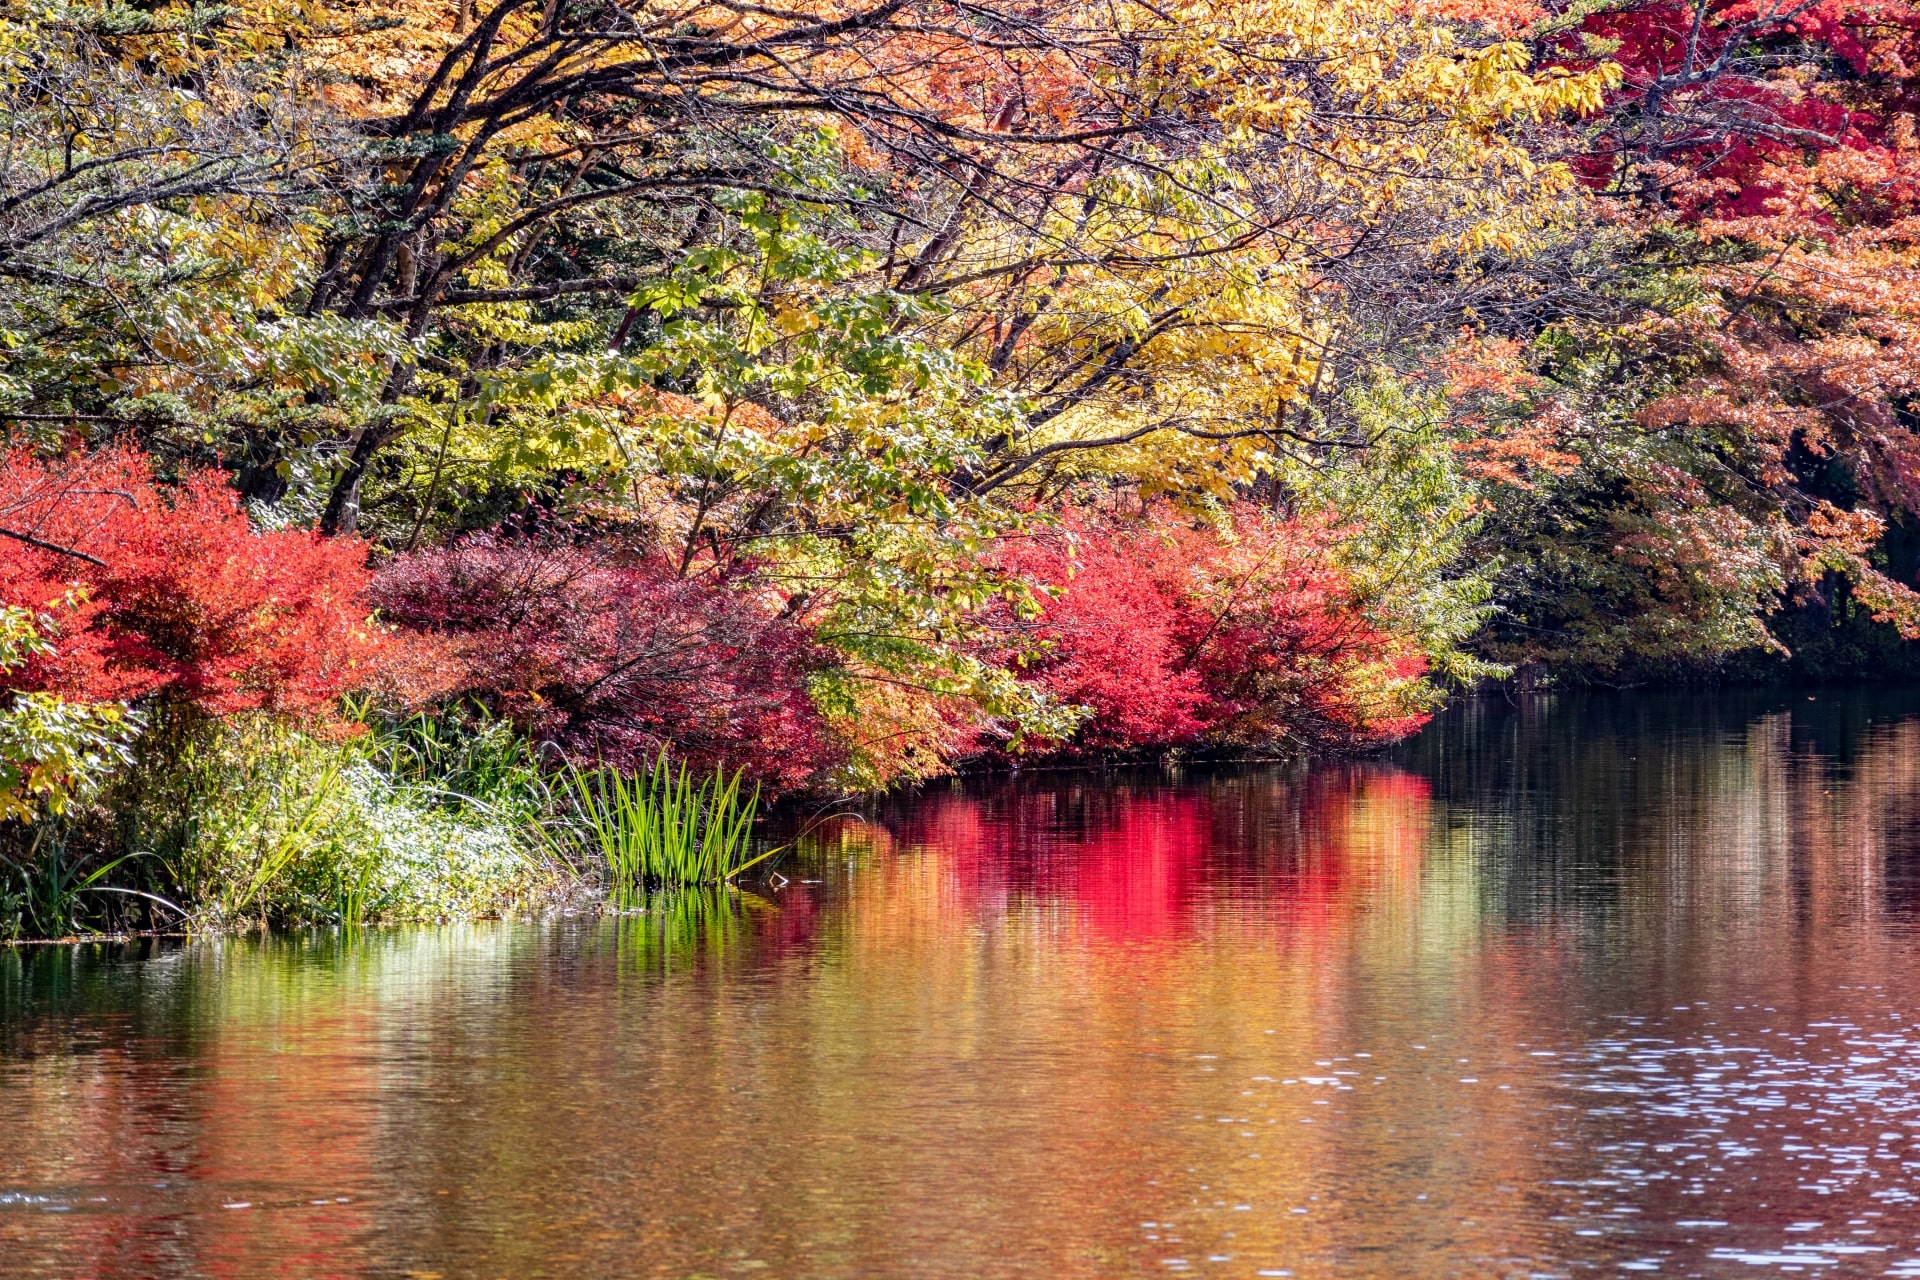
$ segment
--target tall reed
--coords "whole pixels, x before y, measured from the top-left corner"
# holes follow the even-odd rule
[[[664,750],[652,768],[627,776],[608,768],[569,771],[570,784],[590,838],[607,865],[612,899],[623,908],[634,904],[648,888],[720,884],[773,855],[773,849],[751,857],[752,831],[759,799],[758,785],[748,797],[741,793],[742,770],[728,776],[721,766],[696,786],[691,770],[683,762],[676,773]]]

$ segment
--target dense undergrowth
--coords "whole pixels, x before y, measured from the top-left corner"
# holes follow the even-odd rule
[[[542,836],[551,805],[544,778],[507,725],[492,722],[450,733],[444,719],[375,726],[354,736],[311,732],[271,717],[249,716],[155,727],[143,736],[136,760],[95,793],[78,796],[65,813],[10,825],[0,856],[8,881],[0,890],[0,930],[50,937],[90,931],[217,929],[256,925],[447,919],[507,912],[562,887],[566,855]]]
[[[755,839],[758,788],[742,791],[739,773],[696,779],[661,755],[653,769],[628,777],[608,768],[587,770],[544,758],[510,725],[473,706],[398,719],[370,717],[365,703],[352,708],[364,718],[307,730],[272,716],[189,717],[145,730],[131,760],[101,786],[70,795],[64,812],[9,825],[0,852],[0,938],[142,931],[214,931],[238,928],[436,921],[529,912],[602,890],[615,908],[634,908],[672,891],[721,889],[780,850]]]
[[[751,832],[757,797],[880,791],[975,766],[1359,750],[1412,732],[1446,697],[1490,680],[1539,685],[1914,671],[1920,624],[1920,10],[1903,0],[1192,0],[1178,5],[529,0],[192,4],[0,0],[0,933],[427,918],[497,912],[588,887],[631,903],[663,882],[724,879],[767,850]]]

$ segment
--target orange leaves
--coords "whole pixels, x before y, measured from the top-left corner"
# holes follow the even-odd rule
[[[1546,394],[1552,389],[1532,368],[1530,346],[1516,338],[1486,337],[1465,329],[1429,366],[1429,375],[1439,382],[1449,402],[1454,420],[1469,436],[1454,443],[1467,472],[1484,480],[1528,490],[1539,477],[1567,475],[1581,465],[1581,457],[1567,447],[1585,425],[1576,411]]]
[[[1561,447],[1572,411],[1558,404],[1550,406],[1537,417],[1514,425],[1498,433],[1461,442],[1456,448],[1466,457],[1465,470],[1480,478],[1521,488],[1533,488],[1533,477],[1567,475],[1581,465],[1581,457]]]
[[[1785,484],[1791,479],[1783,464],[1787,451],[1797,441],[1816,454],[1826,452],[1825,437],[1821,415],[1804,407],[1783,403],[1769,395],[1770,388],[1764,379],[1748,383],[1714,375],[1694,380],[1685,390],[1660,397],[1637,411],[1636,421],[1651,432],[1682,426],[1695,429],[1729,427],[1739,431],[1763,459],[1763,478],[1770,484]]]
[[[1828,571],[1844,576],[1854,599],[1868,609],[1874,622],[1894,625],[1904,640],[1920,640],[1920,593],[1877,569],[1869,560],[1885,530],[1885,521],[1870,511],[1843,511],[1822,499],[1808,515],[1794,542],[1800,560],[1798,577],[1812,584]]]
[[[1885,521],[1872,512],[1843,510],[1822,499],[1805,520],[1805,531],[1808,537],[1801,542],[1802,551],[1811,554],[1820,546],[1862,557],[1872,551],[1885,529]]]
[[[1853,598],[1871,611],[1872,620],[1877,623],[1894,625],[1903,640],[1920,641],[1920,594],[1862,562],[1854,566],[1855,572],[1851,575],[1850,588]]]
[[[1504,39],[1518,38],[1548,13],[1547,8],[1533,0],[1414,0],[1413,10],[1431,17],[1481,28]]]
[[[1528,344],[1516,338],[1487,337],[1464,328],[1434,363],[1450,399],[1458,400],[1477,395],[1517,398],[1540,390],[1543,382],[1531,368]]]
[[[1773,486],[1790,483],[1784,461],[1792,448],[1843,459],[1870,501],[1920,510],[1920,486],[1914,482],[1920,439],[1905,423],[1920,386],[1920,260],[1909,247],[1890,245],[1884,233],[1848,234],[1827,241],[1786,243],[1763,258],[1701,269],[1696,279],[1712,291],[1708,306],[1668,322],[1668,334],[1707,356],[1708,368],[1641,411],[1640,420],[1649,427],[1725,425],[1740,430],[1766,460],[1765,480]]]

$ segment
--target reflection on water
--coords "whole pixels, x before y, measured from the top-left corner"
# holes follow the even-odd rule
[[[104,1277],[393,1275],[508,1276],[1460,1275],[1920,1275],[1920,702],[1896,695],[1657,698],[1470,705],[1387,759],[1304,770],[1048,775],[943,788],[814,827],[776,882],[735,899],[661,904],[632,917],[102,949],[0,950],[0,1274]]]

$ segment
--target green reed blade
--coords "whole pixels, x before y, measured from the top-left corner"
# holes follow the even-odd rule
[[[744,770],[716,765],[711,774],[696,775],[687,763],[673,761],[664,750],[647,766],[629,776],[604,767],[590,773],[573,768],[567,776],[584,825],[607,866],[612,897],[625,906],[654,886],[720,885],[773,854],[750,855],[761,792],[758,785],[743,797]]]

